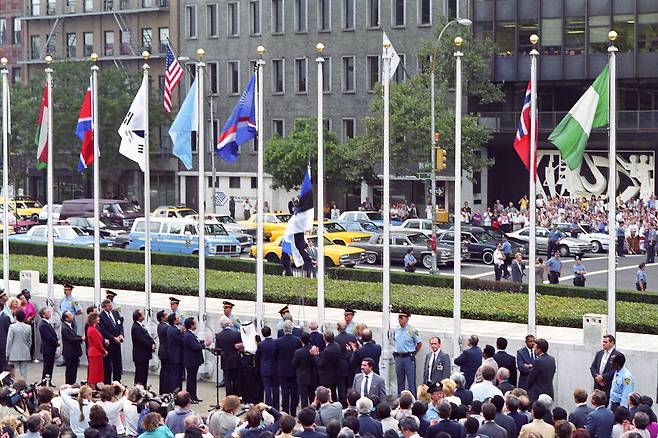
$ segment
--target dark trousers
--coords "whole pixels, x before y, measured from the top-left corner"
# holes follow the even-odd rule
[[[182,389],[182,383],[183,365],[179,364],[169,363],[167,367],[168,376],[167,383],[167,392],[171,392],[178,391]]]
[[[623,236],[617,236],[617,256],[623,257],[624,255],[625,237]]]
[[[135,362],[135,367],[134,384],[140,384],[146,387],[147,385],[148,374],[149,362]]]
[[[316,385],[304,385],[298,384],[298,393],[300,401],[301,408],[307,407],[312,404],[315,399],[315,389]]]
[[[164,359],[160,359],[161,365],[159,375],[159,393],[162,394],[169,392],[168,389],[168,380],[167,375],[169,371],[168,362]]]
[[[337,391],[338,401],[344,406],[342,407],[347,407],[347,389],[351,387],[351,385],[348,381],[347,376],[339,376],[337,386]]]
[[[509,269],[511,262],[511,254],[505,254],[505,258],[503,262],[502,269],[503,267],[502,275],[504,279],[509,278],[511,274],[510,275]]]
[[[281,395],[282,401],[281,405],[283,411],[294,417],[296,414],[296,409],[298,402],[298,394],[297,390],[296,377],[279,377],[278,378],[281,389]]]
[[[646,259],[646,263],[654,263],[655,261],[655,250],[656,244],[654,240],[653,243],[650,243],[646,245],[647,249],[646,255],[647,255]]]
[[[239,395],[240,387],[240,369],[223,370],[225,387],[226,391],[226,395]]]
[[[548,274],[548,279],[550,284],[559,284],[559,281],[560,273],[556,271],[550,271]]]
[[[262,381],[264,389],[264,397],[265,403],[275,409],[279,410],[279,388],[277,378],[276,376],[261,376]]]
[[[110,384],[114,381],[121,382],[122,372],[122,360],[120,347],[116,346],[116,347],[111,348],[107,355],[103,358],[104,374],[104,384]]]
[[[75,384],[77,381],[77,371],[79,366],[80,360],[79,358],[65,358],[65,383],[71,385]]]
[[[0,349],[0,372],[6,370],[8,362],[7,361],[5,345],[1,345],[3,346]]]
[[[187,377],[186,380],[186,391],[189,393],[192,400],[198,400],[197,391],[197,375],[199,367],[185,367]]]
[[[55,353],[50,353],[52,354],[43,354],[43,362],[42,379],[43,379],[48,375],[52,380],[55,357]]]
[[[586,280],[585,276],[576,276],[573,278],[573,282],[574,286],[583,287],[585,286],[585,282]]]
[[[504,268],[504,264],[498,265],[499,264],[494,264],[495,281],[500,281],[503,273]]]

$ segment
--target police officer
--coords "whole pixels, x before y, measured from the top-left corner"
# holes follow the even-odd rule
[[[553,223],[552,228],[549,233],[547,251],[547,257],[551,257],[556,250],[557,252],[559,240],[565,235],[557,228],[557,224]]]
[[[573,272],[574,276],[573,281],[574,286],[584,287],[586,279],[585,278],[586,273],[586,269],[582,262],[581,256],[575,256],[575,262],[573,266]]]
[[[169,299],[170,303],[170,314],[173,314],[177,316],[179,320],[184,320],[184,314],[180,311],[178,310],[180,302],[179,298],[174,297],[170,297]]]
[[[559,251],[555,251],[554,255],[547,261],[548,279],[550,284],[559,284],[559,278],[561,274],[561,263]]]
[[[117,293],[113,291],[108,289],[107,291],[106,289],[106,299],[108,299],[112,302],[113,306],[113,309],[120,313],[121,311],[121,307],[115,304],[114,300],[117,295]]]
[[[280,309],[278,313],[280,314],[281,318],[281,320],[277,322],[277,332],[281,331],[283,330],[284,322],[286,318],[286,316],[290,316],[290,313],[289,306],[287,305]]]
[[[395,349],[393,353],[396,369],[398,394],[405,389],[405,377],[408,384],[408,388],[414,393],[416,386],[415,354],[422,348],[422,342],[418,331],[409,324],[410,312],[404,310],[399,312],[398,319],[399,325],[395,330],[393,334],[395,345]]]
[[[345,309],[344,310],[344,317],[346,326],[345,331],[347,333],[351,335],[354,335],[356,330],[356,323],[354,320],[354,316],[356,312],[352,309],[351,308],[347,308]]]
[[[61,314],[67,311],[71,312],[74,316],[72,324],[73,330],[76,331],[77,329],[77,325],[75,320],[75,316],[82,315],[82,308],[77,298],[72,295],[73,286],[69,283],[65,283],[63,287],[64,291],[64,297],[60,301],[60,310]]]
[[[223,305],[224,315],[230,319],[232,323],[232,327],[234,331],[239,331],[241,327],[241,321],[237,316],[232,313],[233,308],[235,305],[231,302],[227,301],[223,301]]]
[[[622,352],[616,352],[612,359],[612,365],[615,370],[610,395],[610,401],[608,407],[614,411],[619,406],[627,406],[630,394],[634,392],[634,379],[631,373],[625,366],[626,359]]]

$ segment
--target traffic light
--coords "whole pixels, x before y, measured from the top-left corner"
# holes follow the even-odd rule
[[[436,165],[436,169],[437,171],[441,171],[446,169],[446,158],[447,152],[446,150],[441,148],[437,148],[436,151],[436,159],[435,161]]]

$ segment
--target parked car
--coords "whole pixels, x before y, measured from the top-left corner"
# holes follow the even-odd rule
[[[572,255],[583,255],[586,253],[594,251],[593,244],[585,240],[568,237],[563,237],[558,244],[558,251],[563,258]],[[536,248],[538,253],[541,252],[546,253],[548,246],[549,229],[542,227],[536,227]],[[528,226],[523,229],[508,233],[507,235],[511,241],[522,242],[528,242],[530,234]]]
[[[491,234],[489,231],[479,227],[465,226],[462,229],[462,248],[466,247],[468,251],[468,259],[481,261],[488,265],[493,264],[493,254],[497,245],[502,240]],[[437,236],[438,242],[454,245],[454,231],[451,229],[442,233]],[[528,252],[527,248],[522,244],[514,242],[510,240],[513,254],[519,252],[526,256]]]
[[[46,203],[41,209],[40,213],[39,214],[38,221],[41,225],[47,222],[47,209],[48,205]],[[62,206],[62,204],[53,204],[53,220],[58,222],[60,213]]]
[[[382,213],[375,211],[344,211],[339,217],[337,221],[340,222],[366,221],[370,221],[374,223],[381,228],[383,225],[383,217]],[[390,225],[400,225],[400,221],[395,219],[390,221]]]
[[[423,233],[429,237],[431,237],[432,233],[432,221],[429,219],[413,218],[411,219],[407,219],[399,225],[391,228],[395,230],[403,230],[418,231]],[[438,233],[445,230],[446,224],[435,223],[435,226]]]
[[[240,231],[230,231],[221,223],[213,217],[207,217],[204,223],[206,232],[206,236],[228,236],[232,237],[240,242],[241,252],[248,252],[253,244],[253,237]],[[193,216],[189,216],[187,217],[198,221],[198,214]]]
[[[341,225],[348,231],[360,231],[374,234],[381,233],[382,229],[372,222],[363,220],[365,221],[359,221],[337,222]]]
[[[127,229],[131,228],[135,219],[142,216],[139,211],[130,201],[126,200],[100,199],[100,212],[103,217],[107,218],[113,223]],[[65,220],[71,217],[94,217],[94,199],[73,199],[64,201],[59,215],[59,220]]]
[[[13,211],[17,218],[22,219],[29,219],[35,222],[38,221],[40,212],[42,207],[39,202],[28,197],[22,196],[17,196],[19,197],[10,198],[8,204],[11,210],[9,211]],[[3,205],[4,199],[0,196],[0,205]]]
[[[166,217],[181,218],[194,215],[197,215],[197,212],[193,209],[187,207],[165,206],[158,207],[152,212],[152,216],[161,217]]]
[[[111,222],[107,217],[99,217],[100,227],[99,229],[101,238],[104,238],[116,242],[117,237],[121,235],[128,235],[128,230]],[[86,233],[93,237],[95,226],[95,219],[92,217],[70,217],[66,220],[69,224],[80,229]]]
[[[288,213],[277,212],[273,213],[263,213],[263,227],[264,237],[271,241],[276,239],[272,237],[273,231],[282,235],[292,215]],[[239,221],[238,223],[245,226],[257,226],[257,214],[253,214],[248,220]]]
[[[213,218],[223,225],[226,230],[230,232],[239,232],[250,235],[254,241],[256,238],[257,227],[255,226],[240,224],[236,221],[230,215],[218,214],[208,214],[207,216]]]
[[[593,252],[600,253],[608,250],[609,241],[607,233],[594,232],[589,224],[578,224],[577,227],[578,238],[587,241],[591,244]],[[558,229],[568,236],[571,236],[572,224],[564,223],[558,223],[557,225]]]
[[[93,236],[86,235],[83,231],[69,225],[53,225],[53,238],[55,244],[90,247],[94,247],[94,240]],[[27,233],[10,236],[10,241],[15,241],[37,243],[47,243],[47,225],[34,225]],[[105,239],[100,239],[100,246],[109,246],[112,241]]]
[[[199,225],[197,221],[186,218],[150,218],[150,230],[151,249],[155,252],[186,254],[199,254],[198,229]],[[236,257],[240,255],[241,250],[239,241],[229,235],[221,235],[215,236],[208,234],[205,239],[205,256],[227,256]],[[145,218],[137,218],[132,226],[128,248],[134,250],[145,250]]]
[[[324,221],[324,235],[333,242],[339,245],[348,245],[356,242],[367,241],[373,235],[370,233],[347,231],[346,229],[336,222],[330,221]],[[272,231],[271,239],[274,240],[284,234],[285,230],[278,229]],[[317,222],[313,222],[313,227],[312,234],[317,234]]]
[[[348,267],[352,267],[361,262],[366,252],[362,249],[351,246],[336,245],[325,236],[324,239],[324,245],[325,266],[330,267],[336,267],[341,266]],[[280,263],[282,252],[281,246],[283,241],[283,237],[279,237],[273,241],[265,244],[263,247],[264,251],[264,259],[269,262],[274,263]],[[255,244],[251,249],[251,256],[255,258],[257,248]],[[317,248],[317,236],[306,236],[311,239]]]
[[[14,211],[10,206],[9,211],[9,216],[8,221],[14,232],[18,234],[24,233],[26,232],[35,225],[38,223],[30,218],[28,219],[18,219],[14,213]],[[3,218],[3,210],[0,204],[0,223]]]

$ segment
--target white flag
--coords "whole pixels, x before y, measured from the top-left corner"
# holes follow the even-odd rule
[[[383,32],[383,54],[387,55],[387,50],[391,57],[390,68],[388,72],[388,78],[386,75],[385,69],[383,69],[382,79],[382,83],[390,82],[394,77],[397,68],[400,62],[400,57],[392,45],[385,32]],[[385,47],[388,46],[388,49]]]
[[[145,100],[148,87],[147,79],[145,77],[133,101],[127,114],[118,130],[121,140],[119,153],[139,164],[142,171],[145,172],[145,158],[144,154],[145,148],[145,131],[147,128],[145,125]]]

